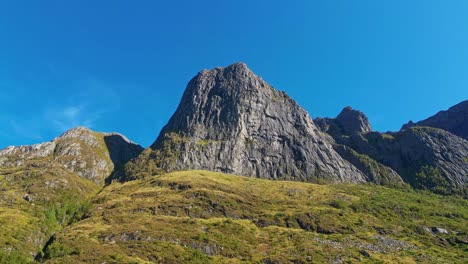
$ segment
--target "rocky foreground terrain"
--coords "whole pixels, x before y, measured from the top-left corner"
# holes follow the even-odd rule
[[[468,205],[467,201],[468,161],[468,105],[466,101],[419,122],[405,124],[400,131],[383,133],[372,131],[370,122],[363,112],[347,107],[335,118],[313,118],[285,93],[277,90],[256,75],[242,62],[226,67],[202,71],[190,81],[177,110],[151,146],[145,149],[117,133],[98,133],[82,127],[71,129],[52,141],[31,146],[7,147],[0,152],[0,263],[23,263],[36,262],[59,263],[208,263],[333,263],[356,262],[466,263],[468,248]]]

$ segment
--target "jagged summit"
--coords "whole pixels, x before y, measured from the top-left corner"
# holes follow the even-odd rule
[[[247,65],[246,63],[242,62],[237,62],[225,67],[218,66],[212,69],[204,69],[197,74],[193,79],[205,78],[209,78],[209,76],[212,76],[217,74],[220,73],[227,75],[232,74],[230,75],[244,76],[255,75],[252,71]],[[261,77],[257,76],[255,76],[259,78]]]
[[[371,126],[367,117],[363,112],[356,110],[349,106],[346,106],[335,119],[340,123],[343,130],[345,134],[363,133],[372,132]]]
[[[308,113],[286,94],[275,89],[254,73],[243,63],[236,63],[227,67],[202,71],[190,81],[176,111],[151,147],[153,153],[141,159],[165,170],[202,169],[265,178],[284,178],[302,180],[321,178],[333,181],[362,182],[364,178],[363,174],[333,150],[333,140],[329,136],[318,131]]]
[[[362,112],[354,109],[350,106],[345,106],[336,118],[317,118],[313,120],[321,130],[330,134],[335,137],[337,135],[352,135],[358,133],[367,133],[372,131],[370,123],[366,115]]]
[[[236,72],[243,71],[247,71],[252,72],[249,67],[248,67],[246,63],[242,62],[238,61],[240,62],[231,63],[233,64],[224,67],[220,66],[219,66],[214,69],[224,69],[228,71],[238,71]],[[205,69],[206,71],[210,71],[210,69]]]
[[[468,140],[468,100],[465,100],[451,107],[447,110],[438,112],[438,113],[424,120],[415,123],[411,121],[406,124],[402,126],[402,130],[407,129],[414,126],[426,126],[438,128],[448,131],[456,135]]]

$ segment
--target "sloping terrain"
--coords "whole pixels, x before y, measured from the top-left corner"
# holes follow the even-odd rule
[[[92,199],[93,205],[86,218],[66,228],[56,235],[55,241],[46,248],[44,262],[49,263],[268,263],[341,263],[362,261],[366,263],[466,263],[468,246],[468,202],[460,198],[439,196],[428,193],[417,193],[408,189],[397,190],[374,185],[356,185],[350,184],[322,185],[294,182],[265,180],[204,171],[183,171],[122,183],[113,183]]]
[[[26,263],[33,260],[36,255],[40,255],[43,247],[53,234],[69,223],[81,218],[89,205],[88,198],[97,193],[100,188],[97,184],[76,174],[54,163],[48,158],[30,160],[24,164],[8,168],[0,168],[0,263]]]

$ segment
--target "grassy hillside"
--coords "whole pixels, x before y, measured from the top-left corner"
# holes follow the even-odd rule
[[[0,263],[25,263],[32,262],[35,256],[41,253],[42,249],[51,236],[65,226],[82,217],[89,207],[87,201],[92,195],[96,194],[99,188],[96,184],[73,173],[55,163],[48,157],[28,161],[18,166],[7,168],[0,168]]]
[[[42,261],[49,263],[209,263],[342,263],[361,261],[371,263],[466,263],[468,259],[468,201],[455,197],[445,197],[427,193],[418,193],[408,190],[397,190],[375,185],[322,185],[294,182],[262,180],[203,171],[184,171],[141,179],[125,183],[112,183],[92,199],[93,206],[86,218],[67,227],[57,234],[53,243],[47,247]]]

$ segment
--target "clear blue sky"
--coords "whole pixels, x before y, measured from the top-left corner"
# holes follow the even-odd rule
[[[118,131],[144,146],[150,145],[176,108],[188,81],[201,69],[227,65],[242,60],[255,72],[278,89],[285,91],[314,116],[335,116],[347,105],[366,112],[374,129],[379,131],[396,130],[410,119],[417,121],[468,98],[468,1],[461,0],[439,1],[420,0],[384,1],[367,0],[287,1],[257,1],[251,0],[221,1],[148,1],[106,0],[34,1],[0,1],[0,148],[10,145],[30,144],[50,140],[73,126],[84,125],[98,131]]]

